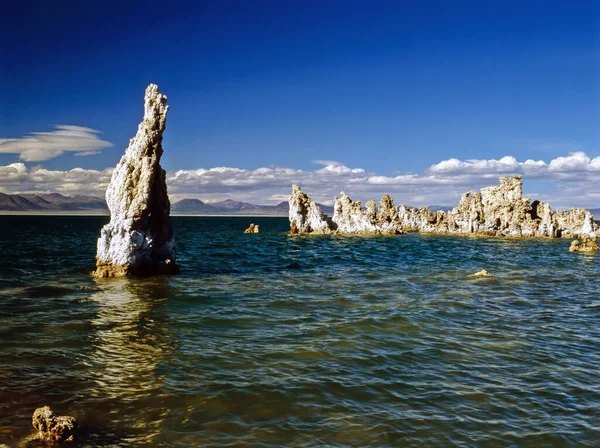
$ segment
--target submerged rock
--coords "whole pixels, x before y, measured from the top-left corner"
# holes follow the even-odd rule
[[[77,422],[74,417],[66,416],[56,416],[48,405],[35,410],[32,419],[33,426],[38,432],[35,437],[35,440],[39,440],[45,442],[73,442],[75,435],[75,431],[77,427]]]
[[[256,224],[251,223],[244,233],[247,234],[255,233],[259,233],[260,229],[259,230],[259,225],[254,225]]]
[[[581,244],[578,240],[574,240],[571,244],[569,250],[571,252],[596,252],[600,250],[597,244],[597,238],[594,236],[584,235],[582,238]]]
[[[298,185],[292,185],[292,193],[289,198],[289,219],[292,234],[303,233],[309,233],[326,234],[336,230],[336,226],[328,216],[322,212],[316,203],[310,199],[310,197],[304,193]]]
[[[137,275],[168,274],[177,272],[175,261],[175,241],[173,231],[169,220],[170,204],[167,193],[166,174],[159,163],[163,153],[162,142],[168,108],[166,96],[159,94],[157,85],[151,84],[145,91],[144,117],[135,136],[113,172],[111,180],[106,192],[106,199],[112,219],[102,230],[97,246],[97,269],[95,273],[96,277],[108,277],[126,275]]]

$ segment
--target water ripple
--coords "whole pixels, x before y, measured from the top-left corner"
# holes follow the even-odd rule
[[[0,249],[11,264],[0,266],[0,443],[16,446],[30,431],[30,415],[36,407],[49,403],[59,412],[76,416],[84,427],[78,446],[337,446],[499,446],[595,446],[600,438],[600,395],[599,258],[567,253],[568,241],[496,239],[409,235],[396,237],[292,237],[286,234],[286,219],[253,218],[264,233],[244,236],[248,218],[175,218],[182,275],[176,277],[140,280],[94,281],[88,274],[93,268],[95,241],[105,217],[0,217],[3,231]],[[468,276],[483,268],[497,275],[495,279],[473,279]]]

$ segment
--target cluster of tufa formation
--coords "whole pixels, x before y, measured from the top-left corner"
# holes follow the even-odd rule
[[[442,233],[475,234],[491,236],[540,237],[573,237],[596,232],[598,227],[593,221],[591,213],[584,209],[574,208],[566,212],[553,212],[549,204],[539,201],[532,201],[523,197],[521,176],[514,176],[510,178],[500,177],[500,185],[483,188],[479,192],[471,191],[463,194],[457,206],[449,212],[430,212],[427,208],[415,209],[402,208],[401,212],[403,225],[422,232]]]
[[[75,417],[65,416],[56,416],[49,406],[45,406],[35,410],[32,419],[33,426],[37,432],[33,440],[52,443],[57,442],[71,442],[74,440],[77,423]]]
[[[382,199],[378,209],[374,201],[367,201],[366,210],[362,209],[360,201],[353,201],[343,192],[335,198],[334,215],[332,219],[322,212],[317,204],[296,185],[294,184],[292,194],[289,199],[289,217],[292,234],[303,233],[325,234],[332,233],[367,233],[378,234],[382,233],[393,234],[403,233],[398,221],[398,211],[389,195],[385,195]]]
[[[166,183],[166,172],[160,167],[160,159],[163,153],[162,142],[168,108],[166,96],[160,94],[156,85],[150,84],[145,93],[144,117],[138,128],[136,136],[131,140],[128,148],[113,172],[111,181],[106,192],[106,199],[112,219],[102,230],[97,246],[97,269],[95,273],[96,277],[109,277],[127,275],[169,274],[178,271],[175,262],[175,245],[174,234],[169,220],[170,206]]]
[[[317,205],[294,184],[290,202],[290,222],[292,233],[385,233],[396,234],[412,231],[469,235],[532,237],[578,237],[586,235],[594,238],[599,231],[590,212],[584,209],[576,208],[563,212],[553,212],[549,204],[538,201],[532,201],[523,197],[521,176],[514,176],[510,178],[500,177],[500,185],[483,188],[479,192],[471,191],[463,194],[456,208],[448,212],[433,212],[425,207],[412,209],[405,206],[396,207],[388,194],[384,195],[378,209],[374,201],[368,201],[364,210],[359,202],[353,201],[343,192],[335,199],[334,216],[330,219],[320,211]]]
[[[400,225],[399,219],[398,208],[394,206],[393,201],[389,195],[384,195],[378,208],[375,201],[371,200],[366,203],[366,210],[362,209],[360,201],[352,201],[345,192],[341,192],[339,197],[335,198],[333,222],[337,225],[337,230],[341,233],[350,233],[399,234],[404,233]]]

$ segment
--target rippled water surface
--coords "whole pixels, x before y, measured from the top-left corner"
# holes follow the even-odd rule
[[[150,279],[94,280],[88,273],[94,269],[95,243],[106,217],[34,217],[0,216],[0,442],[15,447],[30,433],[33,409],[49,403],[58,413],[76,416],[82,427],[79,442],[70,446],[340,446],[478,446],[519,447],[600,446],[600,256],[568,253],[568,240],[520,240],[411,235],[392,237],[314,237],[288,236],[286,218],[255,218],[263,233],[243,235],[250,218],[174,217],[181,276]],[[484,268],[496,275],[496,279],[468,279],[469,275]]]

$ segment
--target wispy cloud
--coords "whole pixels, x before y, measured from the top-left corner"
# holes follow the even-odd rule
[[[70,125],[57,125],[55,131],[49,132],[34,132],[24,137],[12,139],[0,139],[0,153],[5,153],[18,154],[20,160],[31,162],[45,161],[61,155],[66,152],[73,152],[79,156],[84,156],[97,154],[102,149],[113,146],[110,142],[102,140],[98,137],[99,131],[89,128]]]
[[[171,171],[167,173],[168,189],[173,200],[190,197],[206,200],[218,200],[230,197],[257,203],[272,203],[285,200],[293,183],[300,184],[307,193],[320,202],[331,203],[335,195],[344,190],[354,199],[364,200],[373,198],[377,199],[384,193],[391,193],[396,202],[414,205],[454,205],[463,192],[495,184],[499,175],[520,174],[524,176],[525,190],[529,196],[550,202],[554,207],[577,206],[600,207],[600,157],[592,158],[582,151],[547,161],[539,160],[520,161],[511,156],[495,159],[470,160],[448,159],[433,165],[423,172],[390,176],[366,171],[360,168],[350,168],[339,162],[319,161],[322,167],[311,171],[280,167],[264,167],[252,170],[229,167],[217,167],[205,169]],[[16,163],[0,167],[0,190],[7,193],[41,191],[76,192],[103,196],[113,169],[98,171],[78,168],[67,171],[53,171],[38,167],[29,168],[24,163]],[[544,181],[544,187],[540,191],[540,181]]]

